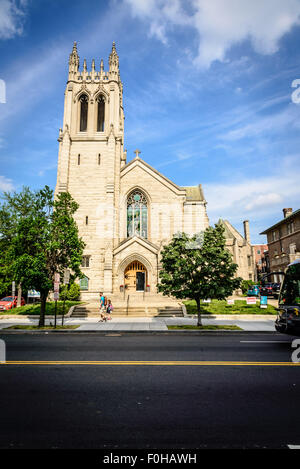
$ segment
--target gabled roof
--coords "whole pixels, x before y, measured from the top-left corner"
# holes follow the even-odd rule
[[[144,238],[137,236],[133,236],[122,241],[114,250],[114,255],[129,247],[131,245],[135,243],[139,244],[147,249],[151,251],[155,254],[157,254],[159,250],[159,247],[155,245],[155,244]]]
[[[192,186],[182,187],[177,185],[172,181],[151,166],[143,160],[138,156],[121,168],[121,177],[136,167],[140,167],[149,173],[158,180],[168,186],[170,190],[174,192],[179,195],[186,196],[187,201],[205,201],[201,184],[197,186]]]
[[[221,224],[225,229],[225,236],[228,240],[228,238],[233,239],[238,239],[241,241],[245,241],[245,239],[233,226],[228,220],[225,220],[219,219],[218,224]]]
[[[291,219],[296,215],[300,214],[300,209],[297,209],[297,210],[293,212],[285,218],[284,218],[275,224],[268,228],[259,234],[261,235],[265,234],[266,235],[269,231],[274,229],[285,223],[287,220],[288,222],[290,218]]]

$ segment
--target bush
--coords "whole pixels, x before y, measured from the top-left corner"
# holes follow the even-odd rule
[[[78,284],[74,283],[69,286],[69,287],[64,285],[61,287],[60,298],[62,300],[67,300],[74,301],[79,299],[80,295],[80,288]]]
[[[248,289],[253,285],[257,285],[256,284],[254,281],[250,280],[243,280],[241,284],[242,293],[244,294],[247,293]]]

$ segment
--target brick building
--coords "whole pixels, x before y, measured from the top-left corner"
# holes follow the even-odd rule
[[[268,248],[270,261],[270,272],[279,271],[283,271],[291,262],[300,257],[300,209],[293,212],[292,208],[284,208],[283,211],[284,218],[260,234],[267,235]]]
[[[268,249],[268,245],[266,244],[254,244],[256,245],[252,245],[254,254],[254,258],[256,267],[256,276],[257,280],[259,280],[263,274],[269,273],[270,269],[269,262]]]

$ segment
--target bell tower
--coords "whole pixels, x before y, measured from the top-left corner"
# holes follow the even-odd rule
[[[109,69],[105,72],[102,58],[98,70],[94,58],[89,71],[85,58],[81,71],[79,57],[75,41],[69,59],[68,79],[65,92],[63,125],[59,132],[59,147],[56,194],[63,191],[68,191],[80,206],[75,215],[80,235],[86,243],[85,255],[91,259],[89,266],[86,270],[86,275],[89,282],[88,290],[98,295],[100,289],[110,293],[112,286],[112,252],[119,239],[118,227],[119,207],[120,173],[121,167],[126,164],[126,151],[124,151],[124,128],[123,87],[120,76],[119,65],[119,59],[114,42],[109,57]]]

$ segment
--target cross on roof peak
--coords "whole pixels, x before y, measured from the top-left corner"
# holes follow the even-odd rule
[[[138,149],[137,148],[134,152],[137,158],[138,156],[139,158],[139,154],[142,152]]]

